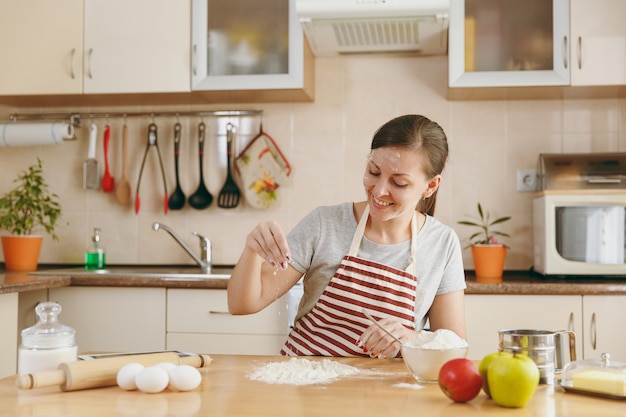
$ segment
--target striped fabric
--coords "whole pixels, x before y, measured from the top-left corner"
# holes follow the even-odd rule
[[[348,255],[344,257],[339,268],[321,295],[313,309],[299,320],[291,331],[280,354],[292,356],[342,356],[347,357],[370,356],[355,344],[362,333],[371,323],[364,315],[362,311],[365,307],[376,319],[391,317],[398,319],[407,328],[414,329],[414,310],[417,278],[410,273],[385,265]]]

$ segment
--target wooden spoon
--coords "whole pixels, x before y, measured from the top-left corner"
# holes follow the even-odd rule
[[[127,139],[128,135],[127,130],[127,126],[125,123],[123,127],[122,148],[122,175],[118,184],[115,191],[116,197],[118,202],[123,205],[128,205],[131,200],[131,191],[130,184],[127,178],[126,170],[127,160]]]

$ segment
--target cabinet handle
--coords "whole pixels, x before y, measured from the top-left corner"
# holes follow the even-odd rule
[[[91,63],[91,59],[93,51],[93,48],[90,48],[88,52],[87,62],[88,72],[88,76],[90,79],[94,78],[92,76]]]
[[[209,312],[210,316],[211,314],[220,315],[230,315],[230,313],[226,311],[223,311],[209,310],[208,314]]]
[[[597,343],[597,338],[596,319],[596,315],[597,314],[593,313],[591,319],[590,332],[592,349],[596,351]]]
[[[193,46],[192,53],[193,69],[192,71],[194,76],[198,75],[197,74],[197,46],[195,43]]]
[[[578,66],[579,70],[582,69],[582,55],[583,51],[582,42],[582,38],[580,35],[578,38]]]
[[[563,51],[562,49],[563,55],[563,64],[565,69],[569,68],[568,67],[568,41],[567,36],[564,36],[563,39]]]
[[[74,62],[76,48],[72,48],[70,58],[70,71],[71,79],[75,79]]]

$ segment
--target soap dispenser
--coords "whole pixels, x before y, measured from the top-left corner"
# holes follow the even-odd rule
[[[106,265],[106,256],[104,248],[100,244],[100,228],[94,228],[91,245],[88,248],[85,254],[85,270],[91,270],[104,269]]]
[[[74,329],[59,322],[58,317],[61,311],[61,306],[55,302],[43,302],[38,304],[35,310],[39,321],[33,326],[21,331],[21,344],[18,351],[18,374],[21,375],[58,369],[60,363],[72,362],[77,360],[77,354],[76,333]]]

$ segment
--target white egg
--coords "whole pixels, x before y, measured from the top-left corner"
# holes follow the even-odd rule
[[[144,366],[139,363],[133,362],[125,365],[119,370],[117,374],[116,379],[118,386],[125,390],[133,390],[137,389],[135,382],[135,378],[138,373],[144,369]]]
[[[138,389],[143,392],[150,393],[157,393],[162,391],[169,385],[169,376],[167,371],[161,367],[157,366],[150,366],[145,368],[136,375],[135,382]]]
[[[202,378],[200,371],[195,367],[188,365],[180,365],[172,369],[169,374],[170,378],[170,386],[179,391],[189,391],[195,389],[200,385]]]
[[[169,371],[170,371],[177,366],[176,364],[169,362],[160,362],[153,366],[157,366],[160,367],[164,369],[169,373]]]

